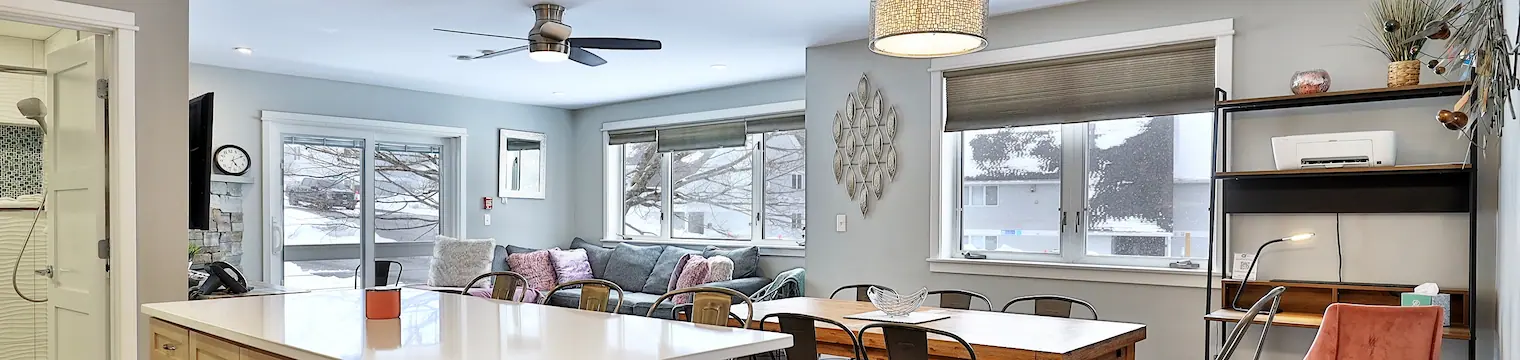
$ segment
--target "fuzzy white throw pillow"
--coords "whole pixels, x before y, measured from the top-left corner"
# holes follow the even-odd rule
[[[438,236],[436,241],[429,273],[428,285],[442,287],[462,287],[467,286],[469,281],[480,275],[490,272],[495,242],[493,239],[476,239],[462,240],[444,236]]]

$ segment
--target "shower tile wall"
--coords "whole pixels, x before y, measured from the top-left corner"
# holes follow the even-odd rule
[[[14,198],[22,195],[41,194],[43,185],[42,148],[43,142],[41,129],[32,127],[0,125],[0,197]]]

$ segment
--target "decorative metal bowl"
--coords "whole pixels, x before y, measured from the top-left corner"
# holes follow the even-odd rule
[[[927,297],[927,288],[922,288],[915,292],[906,295],[898,294],[890,290],[873,286],[867,289],[867,295],[873,305],[884,313],[889,316],[898,317],[906,316],[921,307]]]

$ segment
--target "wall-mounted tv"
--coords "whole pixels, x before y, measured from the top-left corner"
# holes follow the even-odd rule
[[[188,128],[189,149],[188,174],[189,205],[188,228],[194,230],[209,230],[210,220],[210,186],[213,156],[212,138],[213,120],[213,103],[214,93],[206,93],[190,100]]]

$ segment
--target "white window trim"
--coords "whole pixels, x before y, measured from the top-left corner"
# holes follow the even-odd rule
[[[1216,86],[1226,91],[1232,91],[1234,19],[1217,20],[986,51],[961,56],[932,59],[929,67],[930,105],[931,128],[928,133],[931,149],[939,149],[939,156],[931,156],[930,166],[931,170],[930,188],[937,190],[930,193],[931,212],[929,249],[931,255],[928,260],[931,272],[1137,284],[1167,286],[1204,287],[1206,271],[1148,267],[1102,265],[1056,262],[968,259],[958,252],[954,208],[959,205],[958,191],[960,187],[945,184],[958,184],[953,166],[959,159],[959,141],[945,141],[954,135],[944,134],[945,105],[944,72],[950,71],[1128,50],[1207,40],[1215,40],[1215,68]],[[1211,220],[1217,229],[1221,218],[1215,213]],[[1226,151],[1219,158],[1229,157],[1227,150],[1217,148],[1217,141],[1215,151]],[[1223,265],[1223,259],[1216,259],[1216,269]],[[1211,234],[1209,239],[1219,239],[1218,234]],[[1231,136],[1227,133],[1218,136]]]
[[[720,240],[671,238],[669,233],[673,216],[666,216],[661,230],[662,236],[658,238],[643,237],[626,239],[621,237],[623,218],[621,199],[622,187],[622,156],[620,146],[607,146],[609,131],[702,123],[719,122],[726,120],[798,113],[805,111],[806,100],[796,100],[733,108],[608,122],[602,125],[600,145],[603,149],[603,219],[604,225],[602,241],[608,243],[657,244],[679,246],[702,246],[733,247],[754,246],[760,249],[762,256],[804,256],[805,240],[750,239]],[[763,165],[763,159],[755,157],[757,169]],[[755,185],[763,184],[763,179],[756,179]]]

